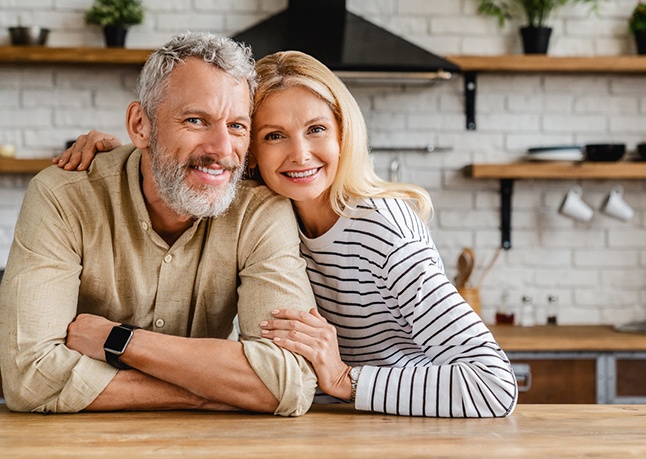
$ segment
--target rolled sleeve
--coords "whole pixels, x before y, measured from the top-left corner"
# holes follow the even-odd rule
[[[3,378],[4,395],[8,407],[13,411],[74,412],[84,410],[114,377],[115,372],[104,363],[85,358],[65,346],[67,327],[77,314],[80,267],[80,258],[75,247],[73,228],[66,223],[63,212],[48,188],[37,179],[33,179],[29,186],[16,227],[15,235],[0,292],[0,366]]]
[[[240,278],[238,311],[241,335],[245,354],[250,364],[259,377],[280,403],[274,414],[289,416],[303,415],[311,406],[316,388],[316,374],[306,359],[281,348],[270,341],[261,338],[260,321],[271,319],[271,309],[286,308],[308,311],[316,305],[303,260],[299,251],[299,238],[295,218],[289,201],[272,193],[264,187],[259,187],[259,205],[251,206],[244,223],[240,241]]]

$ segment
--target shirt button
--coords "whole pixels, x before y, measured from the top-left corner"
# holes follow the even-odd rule
[[[148,223],[146,222],[142,222],[141,225],[143,230],[146,231],[148,230]]]
[[[162,319],[157,319],[155,322],[155,326],[158,328],[160,328],[164,327],[165,323],[166,322]]]
[[[171,262],[173,258],[172,255],[169,254],[164,257],[164,261],[167,263],[170,263]]]

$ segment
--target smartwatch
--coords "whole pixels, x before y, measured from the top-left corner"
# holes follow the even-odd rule
[[[107,363],[119,369],[127,370],[132,368],[119,360],[120,356],[124,353],[136,329],[140,328],[140,327],[128,324],[121,324],[117,326],[114,326],[104,344],[104,350]]]

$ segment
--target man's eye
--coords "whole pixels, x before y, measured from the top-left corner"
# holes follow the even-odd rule
[[[201,120],[198,118],[194,118],[192,117],[187,119],[187,122],[191,124],[197,124],[201,123]]]

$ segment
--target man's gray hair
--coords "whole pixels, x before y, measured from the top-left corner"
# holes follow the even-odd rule
[[[206,32],[187,32],[176,36],[149,56],[139,76],[137,84],[137,96],[146,115],[153,120],[168,83],[168,77],[177,65],[192,57],[198,58],[217,67],[237,79],[246,80],[249,86],[251,101],[257,85],[256,78],[255,64],[250,48],[227,37]]]

